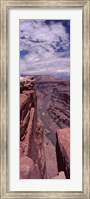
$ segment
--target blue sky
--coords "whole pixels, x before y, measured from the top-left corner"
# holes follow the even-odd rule
[[[50,75],[66,73],[68,76],[70,72],[70,21],[68,20],[20,20],[20,74],[27,75]]]

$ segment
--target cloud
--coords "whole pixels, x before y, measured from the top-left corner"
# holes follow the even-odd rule
[[[48,20],[20,20],[20,72],[26,74],[49,74],[53,73],[53,74],[58,72],[60,73],[65,71],[65,72],[69,73],[70,63],[70,35],[65,25],[63,25],[62,21]],[[67,21],[67,22],[69,26],[69,21]]]

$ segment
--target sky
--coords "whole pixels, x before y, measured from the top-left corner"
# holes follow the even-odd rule
[[[35,20],[21,19],[20,22],[20,74],[23,75],[47,75],[64,74],[69,75],[70,71],[70,21],[68,20]]]

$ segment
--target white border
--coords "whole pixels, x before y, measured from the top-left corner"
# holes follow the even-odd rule
[[[26,9],[11,9],[9,12],[9,30],[8,28],[9,34],[9,114],[9,139],[8,143],[9,147],[9,190],[12,191],[82,191],[82,10],[80,9]],[[31,179],[23,180],[19,180],[19,19],[71,19],[71,37],[70,35],[71,42],[71,46],[70,50],[71,58],[70,62],[71,64],[71,74],[70,78],[71,88],[71,122],[71,158],[70,156],[71,164],[71,180],[60,180],[56,179],[44,180],[29,180]]]

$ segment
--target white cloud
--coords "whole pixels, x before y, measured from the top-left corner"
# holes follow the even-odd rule
[[[62,71],[69,72],[70,65],[69,48],[69,35],[66,31],[65,27],[61,24],[63,23],[56,23],[52,21],[51,25],[46,25],[45,21],[43,20],[36,20],[38,21],[30,20],[20,20],[20,49],[21,51],[26,50],[28,51],[28,54],[25,55],[20,57],[20,69],[21,73],[39,73],[43,74],[47,73],[62,72]]]

